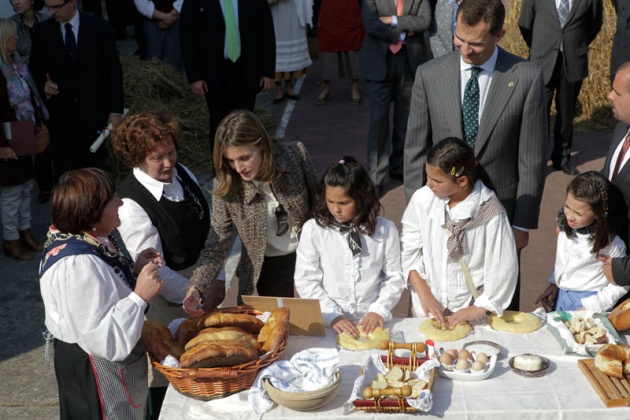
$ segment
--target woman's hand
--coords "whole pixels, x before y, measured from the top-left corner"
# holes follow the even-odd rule
[[[17,155],[15,153],[12,148],[7,146],[8,147],[0,147],[0,159],[4,159],[5,161],[9,159],[15,160],[17,159]]]
[[[140,253],[137,257],[134,267],[135,272],[138,273],[149,263],[152,263],[156,265],[160,268],[162,267],[164,263],[160,252],[153,248],[147,248]]]
[[[421,303],[423,309],[427,318],[432,315],[440,325],[446,325],[446,319],[444,315],[444,311],[442,306],[435,298],[431,293],[429,296],[419,296]]]
[[[541,303],[546,312],[551,312],[555,305],[557,298],[558,293],[558,289],[557,285],[552,283],[547,288],[537,299],[534,304]]]
[[[343,315],[336,318],[331,322],[331,326],[336,332],[340,334],[344,332],[348,333],[354,337],[358,336],[359,332],[354,323],[349,320]]]
[[[459,324],[465,322],[473,320],[485,315],[486,309],[482,307],[478,307],[473,305],[466,308],[461,309],[454,313],[449,317],[448,324],[449,328],[453,329]]]
[[[366,334],[370,333],[377,327],[384,328],[384,320],[382,316],[378,314],[373,312],[369,312],[359,323],[362,327],[362,331]]]
[[[203,315],[204,311],[203,309],[199,307],[201,299],[201,295],[199,291],[195,287],[191,286],[188,290],[183,302],[183,309],[192,317],[197,317]]]
[[[144,300],[148,302],[162,291],[163,281],[159,273],[157,264],[151,263],[144,266],[137,278],[136,285],[134,292]]]

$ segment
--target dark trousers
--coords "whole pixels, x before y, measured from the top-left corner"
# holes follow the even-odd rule
[[[296,252],[287,255],[275,257],[265,257],[259,278],[257,284],[257,291],[260,296],[289,297],[294,297],[294,276],[296,257]]]
[[[37,182],[40,192],[45,191],[51,192],[53,185],[53,173],[51,153],[50,147],[47,147],[43,152],[36,155],[34,160],[35,166],[36,178]]]
[[[58,385],[60,410],[60,419],[64,420],[83,419],[89,420],[102,418],[102,410],[96,381],[89,356],[76,344],[69,344],[55,339],[54,344],[54,360],[55,372]]]
[[[569,160],[570,156],[573,137],[573,120],[578,96],[580,92],[582,81],[573,82],[569,82],[566,77],[566,71],[563,60],[563,53],[559,51],[552,78],[545,87],[546,102],[548,114],[549,115],[553,98],[555,94],[556,117],[554,127],[554,146],[551,157],[553,162],[559,163],[563,160]]]
[[[58,181],[61,175],[67,171],[77,169],[89,167],[96,167],[105,169],[106,146],[103,144],[96,153],[90,152],[89,148],[98,136],[98,129],[91,129],[81,126],[80,121],[79,104],[75,104],[69,113],[70,119],[62,121],[57,121],[51,120],[51,140],[54,165],[54,170],[55,180]],[[105,121],[102,129],[106,125]]]
[[[514,294],[511,301],[509,306],[505,309],[515,311],[519,311],[520,305],[520,290],[521,282],[520,271],[521,263],[520,265],[521,259],[521,253],[519,250],[517,253],[519,272],[517,277],[517,281]]]
[[[375,185],[382,185],[386,176],[388,167],[391,174],[397,176],[401,176],[403,172],[403,161],[404,147],[410,108],[411,95],[414,79],[414,74],[409,64],[408,56],[405,46],[397,54],[387,53],[387,74],[385,80],[366,80],[369,96],[370,118],[367,147],[368,161],[368,172]],[[394,106],[393,115],[393,128],[390,133],[390,106],[393,101]],[[388,145],[391,134],[391,149]]]
[[[223,60],[223,80],[219,92],[209,92],[205,95],[209,113],[210,139],[210,148],[212,154],[214,150],[214,141],[216,130],[222,119],[234,110],[243,109],[253,111],[257,92],[250,89],[246,86],[242,61],[240,59],[235,63],[229,60]]]

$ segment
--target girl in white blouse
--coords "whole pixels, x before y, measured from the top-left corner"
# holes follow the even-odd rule
[[[434,146],[428,153],[426,162],[427,184],[414,193],[403,215],[401,240],[403,272],[416,293],[412,293],[412,304],[416,315],[432,316],[439,322],[453,327],[459,323],[476,319],[485,315],[487,311],[496,312],[500,317],[508,305],[515,290],[518,271],[517,255],[512,230],[505,211],[494,192],[494,185],[481,165],[476,161],[473,149],[460,139],[447,138]],[[469,278],[465,273],[466,269],[470,273]]]
[[[541,302],[545,310],[577,310],[608,311],[627,292],[630,287],[622,287],[608,282],[604,274],[604,264],[597,256],[612,258],[625,256],[626,250],[624,242],[615,234],[617,226],[617,217],[616,206],[611,205],[611,183],[603,176],[594,170],[576,176],[567,188],[565,204],[557,215],[558,231],[556,258],[554,269],[548,280],[551,283],[535,303]]]
[[[320,184],[314,211],[315,217],[304,224],[297,250],[295,285],[300,297],[319,299],[325,325],[332,326],[338,333],[346,332],[357,336],[357,322],[361,325],[364,332],[369,333],[375,328],[392,319],[391,311],[398,302],[405,286],[401,271],[399,235],[393,222],[378,216],[381,207],[375,187],[364,168],[353,157],[343,157],[343,159],[329,167]]]

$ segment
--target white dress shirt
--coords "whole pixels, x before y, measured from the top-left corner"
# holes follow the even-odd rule
[[[131,199],[123,198],[123,204],[118,211],[121,224],[118,229],[127,250],[134,261],[143,250],[152,247],[164,255],[160,236],[158,231],[151,221],[147,213],[138,203]],[[177,202],[184,200],[184,190],[177,178],[177,171],[174,167],[171,183],[165,183],[154,179],[138,168],[133,168],[133,175],[149,192],[158,202],[162,196],[170,201]],[[159,271],[164,283],[161,293],[162,297],[173,303],[181,303],[185,297],[188,286],[188,278],[164,264]],[[184,167],[188,175],[197,183],[196,178],[188,169]]]
[[[80,20],[79,13],[76,9],[74,15],[69,22],[65,22],[59,22],[59,26],[61,31],[62,39],[65,46],[65,36],[66,32],[65,25],[67,23],[71,24],[77,46],[79,45],[79,39],[78,37]]]
[[[451,220],[455,221],[470,218],[478,211],[480,205],[489,199],[493,193],[481,181],[477,181],[472,191],[466,199],[451,208],[448,204],[449,198],[437,198],[428,186],[423,187],[414,193],[402,217],[401,249],[403,274],[407,280],[411,271],[415,270],[426,282],[437,301],[445,308],[455,311],[470,306],[472,295],[459,263],[455,261],[448,264],[447,236],[442,227],[445,223],[445,211],[449,212]],[[510,302],[516,286],[518,271],[518,262],[514,238],[507,216],[504,212],[486,223],[466,230],[468,249],[464,251],[463,258],[470,271],[475,287],[484,286],[484,290],[474,304],[501,315]],[[412,292],[412,303],[417,315],[423,312],[417,293]]]
[[[88,354],[102,357],[111,361],[121,361],[129,355],[140,338],[144,321],[144,313],[147,303],[130,289],[122,278],[123,274],[116,274],[114,269],[96,255],[77,255],[63,258],[46,271],[40,280],[40,288],[45,307],[45,325],[55,338],[70,344],[76,343]]]
[[[266,215],[267,221],[266,241],[265,256],[270,257],[275,257],[287,255],[295,252],[298,245],[299,237],[297,229],[291,222],[290,218],[287,217],[288,230],[286,234],[281,236],[277,236],[278,228],[278,220],[275,214],[275,210],[280,204],[275,196],[272,189],[271,184],[254,180],[252,181],[264,197],[267,209]]]
[[[617,161],[625,140],[626,136],[630,135],[630,128],[625,136],[619,143],[611,157],[609,168],[609,172],[607,175],[608,179],[611,180]],[[627,152],[624,156],[620,166],[619,171],[623,168],[630,158],[630,152]]]
[[[376,222],[376,229],[372,236],[360,234],[362,249],[358,256],[353,257],[347,241],[348,233],[340,233],[337,227],[322,228],[312,219],[304,223],[297,251],[295,278],[295,287],[301,298],[319,299],[324,322],[326,326],[339,316],[344,315],[353,322],[358,322],[369,312],[377,313],[387,321],[392,319],[391,311],[398,302],[405,287],[400,264],[400,245],[398,232],[393,222],[378,216]]]
[[[153,1],[147,0],[134,0],[135,6],[139,13],[148,18],[152,19],[153,13],[155,9],[155,5]],[[173,3],[173,8],[179,13],[181,12],[181,8],[183,4],[184,0],[175,0]]]
[[[588,241],[589,234],[576,233],[576,238],[569,238],[563,230],[557,237],[557,246],[555,266],[548,281],[555,284],[562,289],[572,291],[597,291],[597,294],[581,299],[586,310],[597,311],[606,311],[612,308],[617,301],[629,290],[630,286],[621,287],[610,283],[605,276],[603,270],[603,264],[591,250],[592,246]],[[599,254],[613,258],[626,256],[626,248],[624,242],[616,235],[610,245],[599,251]]]
[[[480,91],[479,114],[479,121],[481,121],[492,78],[493,73],[496,65],[498,54],[498,47],[495,46],[493,54],[486,62],[479,66],[475,66],[464,62],[460,55],[460,100],[463,105],[465,89],[467,83],[471,76],[471,67],[479,67],[483,70],[479,72],[477,77]]]

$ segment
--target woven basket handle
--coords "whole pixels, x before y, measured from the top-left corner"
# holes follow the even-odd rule
[[[181,372],[181,378],[204,379],[210,379],[233,378],[238,378],[238,372],[230,367],[225,367],[221,369],[188,369]]]
[[[379,349],[384,350],[388,350],[392,344],[393,349],[405,349],[411,351],[413,350],[413,346],[415,345],[415,351],[421,353],[426,351],[426,347],[425,343],[420,342],[412,343],[401,343],[385,341],[381,341],[379,345]]]
[[[373,398],[377,399],[383,396],[393,395],[398,396],[407,397],[411,395],[412,391],[411,387],[409,385],[405,385],[401,387],[389,387],[384,389],[380,389],[368,387],[363,390],[363,394],[364,398],[369,399]]]

